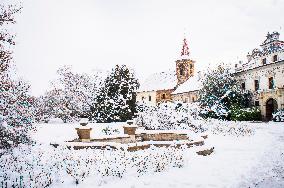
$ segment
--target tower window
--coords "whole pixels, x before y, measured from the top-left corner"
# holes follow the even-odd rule
[[[274,81],[273,77],[270,77],[269,80],[269,89],[273,89],[274,87]]]
[[[166,93],[162,94],[162,99],[166,99],[166,94],[164,94]]]
[[[194,68],[193,67],[193,64],[190,64],[190,69]]]
[[[180,75],[183,76],[184,74],[184,70],[182,66],[180,66]]]
[[[259,80],[254,80],[255,90],[255,91],[259,90]]]
[[[278,57],[279,56],[275,55],[273,57],[273,62],[274,62],[278,61]]]
[[[266,58],[262,59],[262,64],[265,65],[266,65]]]
[[[149,101],[151,101],[151,96],[148,97]]]

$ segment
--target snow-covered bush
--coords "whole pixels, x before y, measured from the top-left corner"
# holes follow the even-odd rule
[[[255,129],[253,126],[249,126],[247,122],[229,121],[213,119],[207,119],[195,122],[196,123],[197,123],[196,127],[198,127],[198,125],[202,127],[202,129],[210,132],[214,134],[220,135],[224,135],[224,136],[228,135],[235,136],[250,136],[254,134],[255,133]],[[201,132],[203,131],[198,131]]]
[[[95,107],[98,91],[102,84],[102,80],[104,79],[104,74],[100,71],[94,71],[92,75],[74,72],[71,66],[62,66],[57,72],[58,78],[52,82],[53,89],[47,92],[42,96],[37,99],[37,119],[40,123],[42,121],[47,122],[53,118],[61,118],[65,122],[71,122],[78,121],[82,117],[89,117],[90,120]]]
[[[182,167],[185,163],[184,152],[186,148],[177,148],[173,147],[165,148],[152,147],[145,151],[129,152],[125,150],[106,150],[86,149],[78,150],[68,149],[62,146],[55,148],[51,146],[40,146],[42,145],[30,146],[22,145],[22,146],[14,149],[12,153],[3,155],[0,159],[0,186],[5,187],[33,187],[47,187],[51,185],[55,185],[59,186],[63,184],[81,184],[86,178],[90,178],[94,181],[100,182],[110,178],[120,178],[124,176],[140,176],[144,174],[159,172],[172,167]]]
[[[200,111],[198,103],[190,104],[186,103],[172,102],[168,102],[166,103],[161,103],[157,106],[147,105],[143,103],[137,105],[137,112],[138,110],[137,116],[135,119],[137,125],[144,127],[147,129],[159,130],[182,129],[188,129],[194,125],[190,122],[200,119],[199,115]]]
[[[104,128],[103,127],[102,131],[105,135],[109,135],[118,134],[120,133],[118,129],[117,128],[113,128],[113,127],[108,126]]]
[[[237,136],[249,136],[254,134],[255,133],[255,129],[252,127],[248,126],[248,124],[244,122],[229,122],[223,121],[225,122],[219,121],[217,125],[212,126],[211,131],[214,134],[226,135]]]
[[[262,117],[261,118],[261,113],[260,109],[256,107],[248,108],[238,108],[236,107],[231,109],[231,120],[236,121],[261,121]]]

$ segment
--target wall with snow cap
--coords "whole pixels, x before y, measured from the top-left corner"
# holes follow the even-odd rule
[[[136,101],[140,103],[141,102],[143,102],[148,105],[156,105],[156,100],[157,102],[156,95],[156,91],[147,91],[143,92],[137,92]],[[149,96],[152,99],[150,100],[149,101]]]

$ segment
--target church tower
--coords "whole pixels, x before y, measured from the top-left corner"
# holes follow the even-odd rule
[[[189,49],[186,38],[184,38],[183,43],[183,45],[181,53],[181,57],[176,62],[176,73],[178,82],[177,85],[179,85],[183,83],[189,79],[190,77],[194,76],[194,64],[195,62],[189,58]]]

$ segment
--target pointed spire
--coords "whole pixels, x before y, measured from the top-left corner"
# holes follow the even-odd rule
[[[181,52],[181,56],[189,56],[189,49],[186,38],[184,38],[183,43],[182,51]]]

